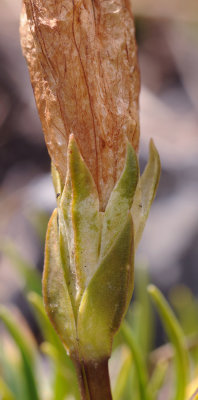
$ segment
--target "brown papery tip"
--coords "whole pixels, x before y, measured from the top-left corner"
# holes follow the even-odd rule
[[[42,125],[48,150],[54,164],[57,168],[64,182],[66,173],[66,159],[68,140],[70,133],[74,133],[76,139],[83,157],[92,174],[98,189],[101,209],[105,208],[111,192],[123,168],[126,150],[126,137],[130,141],[136,151],[138,150],[139,136],[139,97],[140,83],[135,36],[134,21],[128,0],[77,0],[24,0],[21,17],[21,43],[28,65],[36,102]]]

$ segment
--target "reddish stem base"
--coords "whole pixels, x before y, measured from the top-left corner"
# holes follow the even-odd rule
[[[108,367],[108,360],[104,360],[97,363],[92,362],[88,363],[75,363],[77,372],[81,395],[81,400],[112,400]]]

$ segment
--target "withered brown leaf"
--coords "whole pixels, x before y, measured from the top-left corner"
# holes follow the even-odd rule
[[[23,51],[28,63],[31,80],[48,150],[53,161],[64,181],[66,172],[66,154],[69,135],[74,133],[82,154],[92,174],[98,189],[101,209],[104,209],[112,189],[120,174],[124,164],[127,137],[137,151],[139,139],[139,122],[138,107],[140,85],[135,36],[134,23],[130,7],[129,0],[24,0],[21,18],[21,39]]]

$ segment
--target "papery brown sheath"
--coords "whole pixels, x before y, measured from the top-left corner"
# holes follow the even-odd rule
[[[139,139],[139,127],[138,104],[140,86],[136,44],[133,18],[128,0],[24,0],[21,18],[21,39],[23,51],[28,64],[31,80],[48,150],[53,162],[60,174],[61,178],[64,184],[66,173],[66,167],[67,147],[70,133],[74,134],[83,157],[95,181],[99,195],[100,203],[100,209],[104,210],[111,192],[123,169],[126,151],[126,137],[137,152]]]

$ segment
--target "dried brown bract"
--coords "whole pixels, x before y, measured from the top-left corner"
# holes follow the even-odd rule
[[[32,84],[39,113],[45,135],[47,147],[53,162],[64,180],[66,172],[66,157],[69,134],[74,133],[82,154],[93,176],[98,189],[100,199],[101,209],[104,209],[112,189],[120,174],[124,164],[127,137],[135,149],[138,150],[139,132],[138,101],[139,95],[139,75],[133,18],[128,0],[24,0],[21,21],[21,36],[23,51],[28,63]]]

